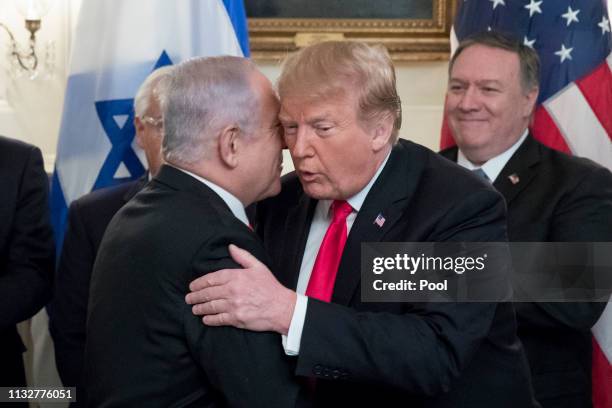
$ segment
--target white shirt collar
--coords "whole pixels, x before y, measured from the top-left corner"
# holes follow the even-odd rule
[[[241,221],[246,225],[249,226],[250,224],[248,219],[243,205],[238,198],[223,188],[214,183],[195,174],[186,170],[176,167],[175,168],[189,175],[198,180],[206,185],[216,193],[226,204],[230,209],[233,215]]]
[[[475,170],[481,168],[485,173],[489,179],[493,183],[512,156],[528,136],[528,130],[526,129],[520,139],[507,150],[485,162],[482,166],[478,166],[469,161],[460,148],[458,151],[457,160],[457,164],[469,170]]]
[[[385,159],[381,164],[372,178],[366,186],[359,192],[346,200],[351,207],[352,207],[354,212],[359,212],[370,190],[380,175],[386,164],[391,154],[392,148],[387,155]],[[319,206],[323,208],[328,216],[331,216],[329,214],[333,200],[320,200]]]

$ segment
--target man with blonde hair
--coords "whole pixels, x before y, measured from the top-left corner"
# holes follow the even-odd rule
[[[193,281],[187,300],[208,325],[231,325],[257,330],[271,330],[282,334],[286,354],[296,356],[296,376],[315,377],[314,391],[318,406],[503,407],[532,407],[533,403],[524,352],[517,338],[513,306],[509,303],[425,303],[405,302],[369,303],[361,300],[361,243],[370,242],[506,241],[505,208],[502,198],[485,182],[423,147],[397,137],[401,122],[401,106],[396,90],[394,67],[385,48],[357,42],[328,42],[307,47],[287,59],[278,82],[281,105],[279,116],[296,171],[284,178],[281,195],[258,204],[258,229],[274,262],[277,281],[265,267],[245,251],[231,247],[233,258],[250,271],[225,269]]]

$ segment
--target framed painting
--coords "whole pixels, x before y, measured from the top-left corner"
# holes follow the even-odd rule
[[[441,60],[448,59],[450,50],[449,36],[457,0],[245,0],[248,19],[251,52],[254,59],[271,60],[281,59],[288,53],[315,42],[327,40],[359,40],[371,43],[378,43],[386,46],[394,60]]]

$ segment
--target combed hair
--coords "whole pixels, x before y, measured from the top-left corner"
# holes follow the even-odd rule
[[[252,73],[257,70],[252,62],[244,58],[228,56],[221,57],[203,57],[191,59],[178,64],[164,84],[166,88],[161,102],[164,120],[164,136],[162,144],[162,154],[165,160],[170,163],[190,165],[207,158],[207,152],[216,144],[219,131],[228,126],[236,126],[245,137],[249,137],[259,124],[258,109],[259,102],[257,94],[252,85]]]
[[[390,115],[393,119],[392,141],[396,143],[401,125],[401,102],[397,92],[395,70],[386,48],[380,45],[370,45],[354,41],[330,41],[316,44],[305,48],[287,57],[284,62],[277,86],[281,100],[288,95],[296,95],[307,98],[322,99],[336,95],[342,95],[348,87],[358,91],[359,118],[367,126]]]
[[[171,66],[164,66],[155,70],[150,74],[147,77],[140,86],[134,99],[134,110],[135,116],[141,118],[147,115],[150,105],[151,97],[155,97],[158,98],[158,84],[169,75],[173,67]]]
[[[540,69],[540,61],[537,52],[517,39],[513,37],[500,32],[492,31],[487,31],[474,34],[465,38],[459,45],[451,59],[449,65],[449,77],[456,60],[461,53],[466,49],[475,45],[482,45],[488,47],[506,50],[517,54],[519,58],[521,85],[524,92],[528,92],[539,87]]]

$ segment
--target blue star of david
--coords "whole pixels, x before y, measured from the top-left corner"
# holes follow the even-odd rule
[[[99,119],[108,138],[111,143],[111,149],[102,166],[93,187],[94,190],[105,187],[119,184],[126,181],[136,179],[142,175],[145,170],[140,160],[133,149],[132,144],[135,134],[135,129],[133,123],[134,118],[133,103],[133,98],[128,99],[121,99],[101,101],[95,102],[95,106]],[[158,59],[151,72],[160,67],[173,64],[166,52],[164,50]],[[119,178],[114,177],[123,162],[131,177]],[[114,117],[119,115],[127,115],[127,119],[121,127],[115,120]]]

